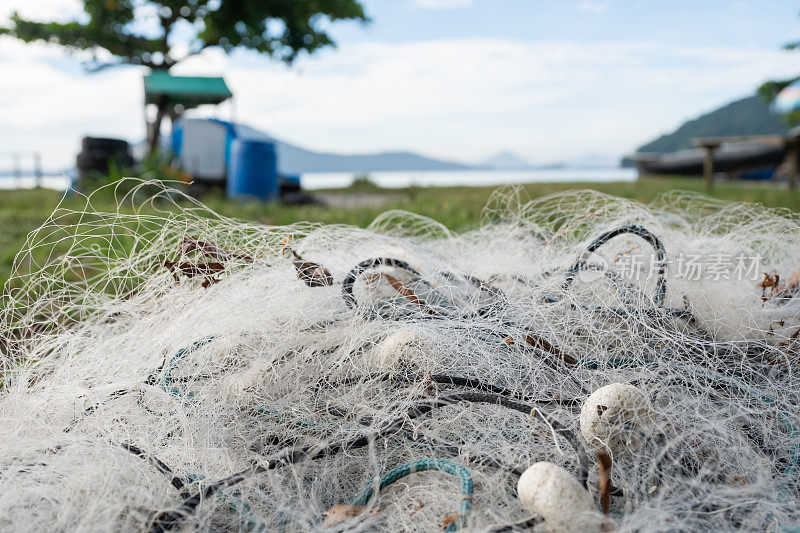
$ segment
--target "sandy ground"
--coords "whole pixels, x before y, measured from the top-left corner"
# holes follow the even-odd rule
[[[314,196],[319,198],[330,207],[335,208],[342,208],[377,207],[393,202],[405,200],[407,195],[399,193],[349,193],[345,194],[337,193],[320,193],[312,192]]]

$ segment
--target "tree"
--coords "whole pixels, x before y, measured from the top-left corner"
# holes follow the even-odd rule
[[[762,100],[768,103],[772,102],[781,90],[800,79],[800,76],[783,80],[771,80],[760,85],[757,91]],[[783,119],[788,126],[795,126],[800,124],[800,110],[795,110],[783,115]]]
[[[0,27],[0,35],[7,34],[26,42],[42,41],[57,44],[68,49],[92,51],[92,59],[84,64],[89,73],[117,65],[141,65],[156,70],[168,70],[181,61],[211,47],[217,47],[229,53],[238,48],[251,49],[290,64],[304,51],[310,54],[321,48],[336,45],[326,29],[330,23],[347,19],[369,22],[359,0],[83,0],[85,15],[79,20],[63,23],[26,20],[14,11],[9,27]],[[164,102],[158,108],[154,130],[150,138],[151,150],[158,145],[160,123],[167,110]]]
[[[779,80],[771,80],[760,85],[757,91],[763,100],[768,103],[775,99],[778,93],[787,86],[796,81],[800,80],[800,75],[789,79]],[[784,118],[788,125],[792,126],[800,124],[800,109],[786,114]],[[794,41],[782,45],[784,50],[794,51],[800,49],[800,41]]]

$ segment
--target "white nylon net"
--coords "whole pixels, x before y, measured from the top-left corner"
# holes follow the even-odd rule
[[[600,517],[603,495],[611,491],[609,511],[591,527],[620,531],[729,530],[786,531],[800,523],[799,345],[800,219],[793,213],[675,193],[647,205],[584,190],[523,202],[518,190],[506,189],[492,197],[479,228],[457,235],[431,219],[404,212],[386,212],[367,229],[306,223],[276,228],[225,218],[162,188],[136,211],[96,212],[90,197],[80,213],[61,208],[26,241],[3,298],[0,337],[3,376],[0,394],[0,524],[1,530],[162,530],[186,528],[222,531],[371,530],[567,530],[588,527],[579,513],[561,521],[521,505],[516,480],[530,464],[545,461],[564,467],[589,493]],[[651,405],[648,424],[622,411],[605,437],[587,438],[579,424],[582,406],[592,392],[613,382],[634,385]],[[613,460],[610,488],[602,489],[596,452],[605,450]],[[157,186],[144,182],[121,203],[137,202]],[[610,438],[621,435],[636,445],[614,446]],[[389,479],[379,477],[408,462]]]

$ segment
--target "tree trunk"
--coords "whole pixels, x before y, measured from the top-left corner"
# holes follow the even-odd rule
[[[160,147],[160,135],[161,123],[168,110],[168,100],[166,95],[162,95],[159,100],[156,117],[152,127],[152,129],[149,141],[148,154],[152,154]]]

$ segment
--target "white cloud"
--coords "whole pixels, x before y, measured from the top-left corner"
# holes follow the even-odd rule
[[[41,44],[25,45],[9,38],[0,38],[0,63],[3,74],[0,78],[0,142],[4,152],[25,151],[41,151],[46,168],[55,169],[73,164],[80,147],[80,137],[88,134],[118,136],[133,139],[143,138],[144,134],[143,113],[138,106],[143,102],[141,68],[128,68],[106,71],[91,75],[86,74],[59,49]],[[0,159],[0,168],[8,168],[8,162]]]
[[[585,12],[595,14],[600,14],[604,13],[608,10],[609,6],[608,0],[580,0],[577,6],[579,10]]]
[[[605,43],[583,44],[564,42],[527,43],[487,40],[456,40],[397,44],[365,44],[341,47],[337,52],[318,59],[302,61],[296,71],[277,66],[241,68],[231,61],[227,76],[238,99],[237,108],[248,112],[239,116],[293,141],[315,148],[340,151],[359,151],[408,148],[460,160],[477,159],[508,146],[539,162],[586,152],[624,153],[655,134],[679,124],[684,119],[751,92],[759,82],[772,76],[790,75],[800,68],[800,59],[776,50],[674,47],[647,43]]]
[[[5,22],[13,11],[17,11],[21,16],[35,20],[53,20],[64,22],[70,20],[83,13],[82,4],[81,0],[25,0],[24,2],[17,0],[0,0],[0,23]]]
[[[775,50],[732,47],[678,47],[645,42],[627,43],[520,42],[516,41],[467,39],[400,43],[351,43],[299,61],[293,70],[246,52],[229,57],[211,50],[175,68],[176,74],[224,74],[235,95],[236,118],[300,145],[315,149],[345,152],[403,149],[459,160],[477,160],[508,147],[535,162],[547,162],[586,153],[621,154],[690,117],[752,92],[761,80],[795,74],[800,68],[800,56]],[[40,149],[49,167],[72,164],[82,134],[103,134],[139,140],[144,136],[141,68],[124,68],[85,75],[55,47],[27,46],[0,37],[0,143],[4,151]],[[229,107],[219,109],[222,118],[229,118]]]
[[[414,4],[425,9],[459,9],[468,8],[473,5],[473,0],[414,0]]]

